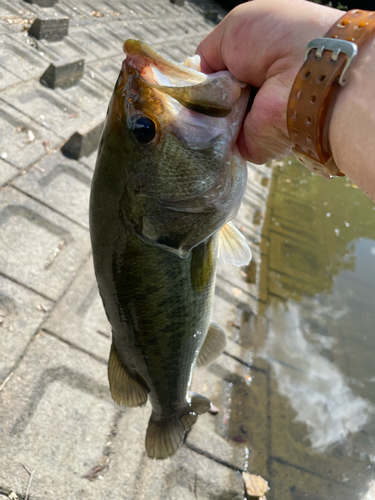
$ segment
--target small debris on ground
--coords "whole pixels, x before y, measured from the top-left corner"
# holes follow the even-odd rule
[[[89,481],[93,481],[96,479],[103,479],[103,477],[100,473],[104,471],[108,468],[108,464],[103,464],[92,467],[83,477],[89,480]]]
[[[98,11],[91,11],[90,14],[92,16],[98,18],[104,17],[104,14]]]
[[[11,492],[8,497],[11,500],[19,500],[19,498],[15,492]]]
[[[270,489],[267,481],[258,475],[251,474],[247,472],[242,472],[242,476],[245,486],[247,495],[253,499],[265,500],[265,493]]]
[[[11,372],[2,383],[0,386],[0,393],[4,388],[6,384],[7,384],[14,374],[14,372]]]
[[[211,405],[211,406],[208,412],[209,413],[213,415],[217,415],[221,410],[216,406],[212,404]]]

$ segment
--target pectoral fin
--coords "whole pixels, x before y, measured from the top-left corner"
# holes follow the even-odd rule
[[[201,348],[199,355],[197,359],[197,367],[207,366],[213,362],[223,351],[226,345],[226,338],[225,333],[216,323],[212,322],[209,327],[205,340]]]
[[[148,394],[146,389],[137,381],[131,376],[121,361],[117,353],[115,346],[112,343],[108,367],[108,375],[111,394],[114,401],[119,405],[125,407],[131,407],[142,406],[146,404]]]
[[[223,226],[220,232],[219,243],[219,257],[223,262],[239,266],[246,265],[250,262],[252,256],[251,251],[242,233],[236,228],[232,222],[229,222]]]

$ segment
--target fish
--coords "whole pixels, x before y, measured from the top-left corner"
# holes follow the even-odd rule
[[[109,387],[113,399],[119,406],[130,407],[144,406],[149,399],[152,409],[145,439],[145,448],[150,459],[164,459],[174,455],[199,416],[210,409],[211,403],[207,397],[190,392],[193,368],[211,364],[222,352],[227,344],[223,328],[211,321],[217,258],[239,265],[246,265],[252,256],[244,237],[231,222],[239,210],[247,180],[247,162],[234,154],[236,141],[249,97],[249,89],[226,71],[208,75],[201,73],[199,56],[190,57],[182,64],[172,62],[140,40],[127,40],[122,47],[126,55],[109,104],[105,124],[99,144],[90,197],[90,231],[95,274],[105,311],[112,328],[112,343],[108,365]]]

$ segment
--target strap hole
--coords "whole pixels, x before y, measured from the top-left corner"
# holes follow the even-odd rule
[[[315,104],[317,98],[317,94],[312,94],[310,97],[310,104]]]
[[[308,79],[310,77],[311,73],[312,73],[310,69],[306,69],[302,77],[304,79]]]
[[[355,30],[360,30],[367,26],[368,24],[369,23],[364,21],[355,26],[354,27]]]
[[[310,149],[308,149],[307,152],[308,155],[311,156],[315,159],[316,159],[316,156],[314,152]]]
[[[298,130],[295,128],[293,128],[292,133],[293,137],[296,138],[298,137]]]
[[[308,144],[311,144],[312,142],[312,138],[310,134],[306,134],[306,140]]]
[[[290,114],[292,120],[295,121],[297,120],[297,111],[295,110],[293,110],[291,114],[291,116]]]
[[[312,118],[311,115],[307,115],[305,122],[307,126],[310,126],[312,122]]]
[[[349,26],[350,20],[344,19],[341,23],[336,26],[340,28],[345,28],[348,24]]]
[[[300,99],[302,94],[302,92],[299,88],[298,90],[296,90],[294,97],[295,95],[295,99]]]
[[[294,142],[293,146],[296,150],[301,151],[303,151],[302,147],[299,145],[301,144],[295,143]]]
[[[323,83],[327,75],[325,74],[327,73],[322,73],[317,77],[316,82],[319,84]]]

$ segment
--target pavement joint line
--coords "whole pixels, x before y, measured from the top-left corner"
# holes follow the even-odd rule
[[[1,97],[1,91],[0,94],[0,100],[19,113],[25,116],[34,122],[39,126],[48,130],[52,132],[60,139],[61,139],[62,143],[60,146],[61,147],[63,143],[65,143],[67,139],[64,137],[60,135],[53,129],[47,125],[37,120],[36,120],[35,116],[30,115],[26,113],[25,113],[15,106],[10,102],[6,100]],[[32,79],[28,81],[35,81],[35,79]]]
[[[245,361],[238,357],[229,353],[225,350],[224,349],[223,354],[231,358],[245,366],[251,370],[263,373],[263,374],[268,375],[268,373],[265,369],[257,367],[254,365]]]
[[[36,197],[23,190],[17,186],[10,184],[11,187],[16,190],[37,202],[68,220],[73,223],[77,225],[82,229],[83,229],[89,233],[89,229],[85,226],[61,212],[55,208]]]
[[[93,172],[93,170],[86,164],[81,161],[81,159],[77,160],[74,160],[78,163],[85,168],[88,172],[92,174]]]
[[[23,287],[28,290],[36,294],[45,299],[54,303],[57,303],[60,298],[58,299],[54,299],[35,289],[11,276],[10,276],[5,273],[1,271],[0,272],[0,276],[9,280],[18,285]]]
[[[108,339],[112,338],[111,337],[110,335],[106,333],[101,331],[102,330],[96,330],[97,333],[103,336]]]
[[[197,447],[186,442],[185,441],[185,446],[191,450],[212,460],[219,464],[224,466],[238,473],[240,473],[244,472],[244,468],[239,468],[232,464],[224,460],[222,460],[216,457],[210,453],[201,449],[201,448]]]
[[[68,283],[65,289],[58,299],[54,299],[49,297],[42,293],[11,277],[0,271],[0,276],[1,276],[29,290],[43,298],[52,302],[53,305],[44,318],[34,331],[34,332],[30,340],[27,344],[22,353],[7,375],[7,377],[18,368],[19,364],[21,363],[27,352],[31,344],[36,338],[36,337],[40,331],[44,331],[49,334],[70,345],[69,343],[55,334],[42,327],[49,319],[51,315],[62,299],[66,294],[76,279],[78,279],[80,272],[86,264],[91,255],[91,250],[83,261],[72,280]],[[94,357],[96,356],[84,350],[82,351]],[[71,347],[76,347],[77,349],[81,349],[77,346],[71,344]],[[100,360],[101,364],[103,361],[101,358]]]
[[[108,361],[109,360],[100,357],[96,355],[69,341],[68,340],[61,337],[47,328],[41,327],[41,331],[57,339],[70,347],[86,354],[102,364],[107,365]]]
[[[229,280],[223,276],[218,272],[217,275],[220,279],[232,287],[234,287],[238,288],[238,286],[234,283]],[[258,301],[258,297],[247,291],[248,290],[241,289],[241,291],[252,298],[253,300]],[[253,314],[255,313],[252,311],[250,306],[246,304],[247,308],[251,310],[250,312]]]
[[[216,294],[223,299],[227,301],[231,304],[240,309],[251,314],[254,314],[254,312],[250,306],[245,302],[240,301],[224,289],[219,286],[216,283],[215,290],[215,294]]]
[[[110,458],[113,453],[112,443],[114,439],[115,441],[118,430],[119,424],[123,417],[125,413],[123,410],[117,409],[114,416],[110,430],[106,435],[106,442],[103,447],[102,454],[102,460],[105,456],[106,460],[105,463],[100,465],[101,469],[97,472],[102,476],[108,471]],[[89,474],[92,469],[90,469],[86,474],[81,477],[89,480],[98,478],[96,477],[90,477]],[[112,442],[108,444],[109,440]]]
[[[306,468],[288,461],[281,458],[270,455],[268,459],[269,462],[274,461],[279,463],[285,466],[290,467],[317,477],[326,481],[334,482],[337,484],[343,485],[347,488],[358,493],[357,488],[349,485],[344,481],[339,481],[338,479],[334,479],[328,478],[324,475]]]

